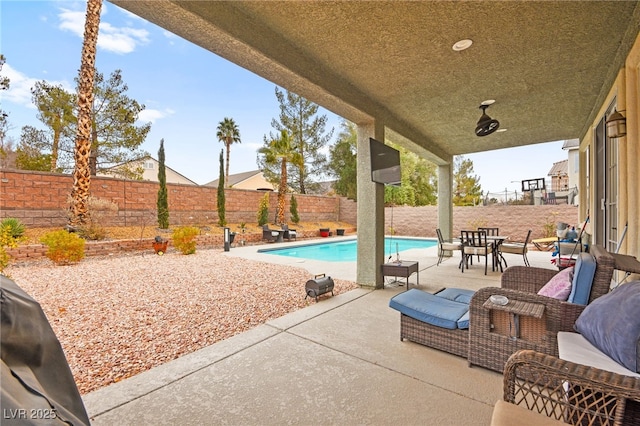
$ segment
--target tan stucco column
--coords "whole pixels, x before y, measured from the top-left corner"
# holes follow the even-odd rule
[[[443,234],[443,238],[447,239],[452,238],[453,226],[452,184],[453,180],[453,157],[450,156],[448,164],[438,166],[438,226]]]
[[[374,288],[382,288],[383,282],[381,271],[384,255],[384,185],[372,182],[371,177],[370,149],[369,142],[370,137],[382,142],[384,141],[384,127],[379,123],[367,123],[357,125],[357,237],[358,241],[357,248],[357,274],[356,281],[361,287]]]

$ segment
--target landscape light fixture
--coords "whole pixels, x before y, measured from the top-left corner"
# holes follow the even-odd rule
[[[479,108],[483,111],[482,115],[478,121],[475,131],[476,135],[480,137],[486,136],[498,130],[500,124],[497,120],[493,119],[486,114],[486,110],[489,106],[488,104],[482,103]]]
[[[606,122],[607,137],[611,138],[618,138],[622,137],[626,135],[626,118],[619,112],[614,108],[614,113],[610,115]]]

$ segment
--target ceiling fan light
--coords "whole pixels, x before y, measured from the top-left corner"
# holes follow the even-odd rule
[[[497,120],[493,119],[486,114],[486,108],[490,105],[484,105],[484,104],[479,107],[484,111],[482,115],[478,121],[475,130],[476,135],[480,137],[486,136],[493,133],[498,130],[500,124]]]

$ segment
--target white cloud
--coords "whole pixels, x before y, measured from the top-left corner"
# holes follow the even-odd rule
[[[144,29],[138,29],[130,27],[117,27],[108,22],[104,21],[105,12],[103,12],[98,35],[98,48],[100,48],[118,54],[124,54],[133,52],[137,46],[149,43],[149,32]],[[84,36],[85,12],[66,9],[62,9],[58,16],[60,20],[59,29],[70,32],[81,38]]]
[[[5,63],[2,68],[2,75],[9,78],[10,82],[10,88],[2,93],[2,97],[3,101],[9,101],[30,108],[35,108],[32,102],[31,88],[35,85],[36,82],[44,80],[27,76],[19,71],[14,69],[7,63]],[[75,88],[66,81],[53,81],[47,80],[48,84],[61,87],[68,92],[73,93],[75,92]]]
[[[175,111],[168,108],[164,110],[146,109],[140,112],[138,117],[138,121],[145,123],[151,122],[153,123],[160,119],[173,115]]]
[[[2,93],[3,101],[9,101],[23,106],[35,108],[32,102],[30,89],[34,86],[38,79],[29,77],[14,69],[6,62],[2,68],[2,75],[9,78],[10,82],[10,86],[8,90]]]

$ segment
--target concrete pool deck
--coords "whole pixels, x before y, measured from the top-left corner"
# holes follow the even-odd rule
[[[211,424],[256,425],[302,424],[309,425],[341,424],[402,425],[489,425],[494,403],[502,396],[502,375],[479,367],[468,368],[467,359],[399,339],[399,313],[388,307],[389,299],[405,289],[394,282],[381,290],[356,289],[344,294],[323,299],[305,308],[268,322],[255,328],[122,381],[84,395],[83,399],[93,425],[207,425]],[[490,271],[484,276],[484,267],[476,264],[462,274],[458,268],[459,257],[449,258],[437,267],[437,246],[400,255],[403,259],[420,261],[420,288],[431,292],[446,286],[474,289],[499,285],[501,273]],[[231,248],[225,255],[305,268],[314,273],[326,273],[336,278],[355,280],[355,262],[321,262],[257,253],[262,246]],[[531,265],[552,268],[549,252],[530,252]],[[510,255],[507,259],[510,265],[523,265],[522,256]],[[413,275],[410,281],[413,287],[417,276]]]

